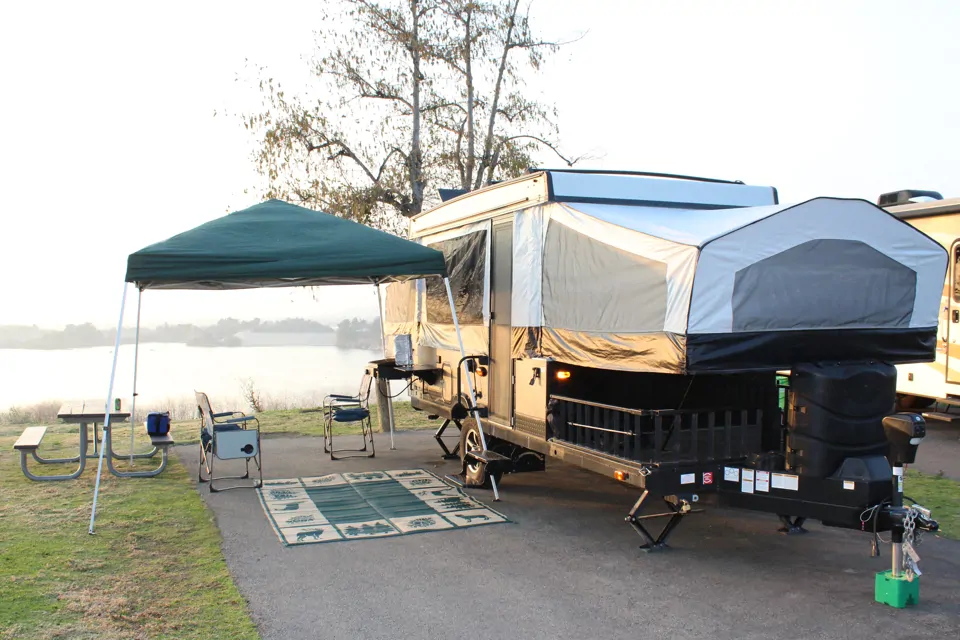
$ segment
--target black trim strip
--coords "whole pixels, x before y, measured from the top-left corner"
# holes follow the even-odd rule
[[[557,169],[535,168],[532,167],[527,170],[531,173],[543,171],[544,172],[567,173],[594,174],[627,175],[669,178],[695,181],[717,183],[740,185],[745,185],[744,181],[736,180],[730,180],[690,176],[679,174],[674,174],[653,172],[622,170],[582,169]]]
[[[622,198],[611,198],[576,196],[553,196],[551,201],[558,202],[594,204],[604,204],[638,206],[647,206],[659,208],[666,208],[706,210],[714,210],[740,208],[746,208],[752,206],[770,206],[768,205],[723,205],[687,202],[675,202],[656,200],[645,200]]]
[[[896,364],[934,361],[936,352],[937,327],[902,329],[837,329],[701,334],[687,334],[686,339],[687,371],[693,373],[791,369],[799,363],[822,362],[847,362],[878,361]]]

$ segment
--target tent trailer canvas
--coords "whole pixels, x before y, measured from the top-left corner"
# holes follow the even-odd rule
[[[942,403],[951,406],[960,406],[960,263],[960,198],[943,199],[937,193],[907,191],[883,195],[880,201],[888,212],[910,224],[935,240],[949,252],[949,267],[942,290],[938,321],[938,334],[935,361],[899,365],[897,389],[900,407],[905,410],[925,410],[935,403]],[[924,413],[927,417],[955,419],[955,415],[938,413]],[[918,196],[932,196],[937,199],[923,201],[914,201]]]
[[[480,415],[486,448],[474,423],[461,424],[462,484],[493,487],[505,473],[539,470],[556,458],[636,487],[641,495],[626,519],[656,549],[693,504],[714,496],[719,504],[776,513],[787,531],[799,531],[806,517],[839,527],[863,528],[863,513],[875,532],[892,530],[898,544],[904,518],[920,527],[937,527],[929,517],[901,506],[896,474],[914,455],[924,428],[920,417],[894,415],[896,365],[933,361],[937,336],[937,316],[947,257],[943,246],[866,200],[819,198],[795,204],[780,204],[776,189],[717,180],[623,172],[531,170],[526,176],[453,197],[410,220],[410,238],[444,253],[467,356],[461,359],[443,290],[426,281],[394,283],[386,289],[384,329],[391,336],[412,335],[415,362],[443,370],[434,380],[416,380],[411,389],[413,407],[458,425],[473,411]],[[645,499],[663,496],[670,519],[663,532],[653,536],[645,526]],[[789,371],[787,402],[781,407],[778,372]]]

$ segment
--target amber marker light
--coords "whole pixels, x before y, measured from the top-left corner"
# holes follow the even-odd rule
[[[571,376],[571,372],[566,370],[558,370],[556,374],[556,378],[561,381],[568,380]]]
[[[614,471],[614,478],[619,481],[625,481],[630,476],[627,472],[620,470]]]

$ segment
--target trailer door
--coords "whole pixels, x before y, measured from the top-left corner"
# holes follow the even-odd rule
[[[513,220],[508,222],[494,225],[491,252],[491,264],[490,375],[488,406],[491,416],[507,426],[511,426],[513,392],[512,377],[511,310],[512,280],[512,260]]]
[[[946,382],[951,383],[960,383],[960,241],[955,241],[951,247],[950,282],[946,292],[948,301],[947,336]]]

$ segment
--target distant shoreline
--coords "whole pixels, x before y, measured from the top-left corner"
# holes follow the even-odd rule
[[[382,344],[359,346],[345,346],[334,344],[295,343],[257,344],[191,344],[183,342],[161,341],[153,341],[145,342],[141,341],[139,346],[154,345],[181,345],[191,348],[266,348],[289,347],[331,347],[346,350],[353,350],[378,352],[382,350]],[[74,351],[88,349],[96,349],[113,348],[114,344],[102,345],[72,346],[0,346],[0,351]],[[120,346],[132,346],[134,341],[122,341]]]
[[[199,347],[315,346],[333,346],[350,349],[375,350],[381,348],[380,324],[378,320],[344,319],[334,326],[299,318],[262,322],[258,319],[247,321],[225,318],[213,325],[199,326],[189,324],[165,325],[139,328],[139,340],[141,344],[180,344]],[[100,329],[89,323],[78,325],[68,325],[62,330],[44,330],[36,326],[12,325],[0,325],[0,349],[37,350],[45,351],[105,347],[112,347],[116,342],[115,329]],[[125,326],[121,333],[121,345],[134,344],[138,331]]]

